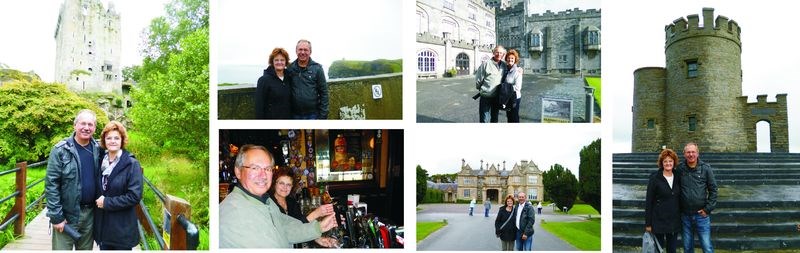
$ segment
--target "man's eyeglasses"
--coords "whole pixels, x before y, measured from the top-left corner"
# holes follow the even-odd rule
[[[244,166],[242,167],[249,170],[252,172],[264,171],[266,173],[272,173],[274,166],[268,166],[264,167],[256,166]]]

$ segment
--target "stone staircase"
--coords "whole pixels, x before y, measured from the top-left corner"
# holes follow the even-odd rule
[[[800,222],[800,153],[700,153],[700,159],[712,166],[717,181],[719,193],[717,207],[712,213],[712,242],[716,249],[739,250],[800,250],[800,233],[798,226]],[[658,153],[613,154],[613,242],[615,251],[630,247],[641,246],[641,237],[644,231],[644,210],[647,181],[650,174],[657,170]],[[695,238],[695,244],[698,249],[700,245]],[[679,155],[679,161],[684,159]]]

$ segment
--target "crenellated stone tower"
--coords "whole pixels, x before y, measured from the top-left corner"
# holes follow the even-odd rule
[[[65,0],[61,7],[54,36],[56,41],[56,54],[55,81],[66,84],[69,89],[78,92],[121,93],[122,68],[121,63],[121,34],[120,15],[115,10],[112,1],[107,10],[99,0]]]
[[[644,67],[634,71],[633,136],[633,152],[654,152],[665,146],[682,151],[684,143],[692,141],[697,142],[701,151],[724,152],[756,152],[756,123],[763,121],[770,122],[771,152],[788,152],[788,125],[786,106],[786,94],[779,94],[776,102],[766,103],[766,95],[758,96],[758,103],[747,104],[747,96],[742,96],[741,42],[740,37],[741,29],[737,23],[723,16],[714,17],[713,8],[703,8],[702,27],[697,14],[679,18],[665,27],[665,43],[666,67]]]

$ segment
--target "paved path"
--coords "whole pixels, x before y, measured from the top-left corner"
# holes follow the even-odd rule
[[[478,111],[479,102],[470,98],[476,94],[474,76],[460,76],[453,78],[421,79],[416,82],[417,112],[417,122],[460,122],[475,123],[479,122]],[[521,122],[541,122],[541,97],[573,99],[573,117],[575,121],[582,121],[585,117],[585,83],[582,77],[569,76],[565,77],[542,75],[524,75],[523,81],[520,117]],[[499,122],[507,122],[505,111],[500,111]]]
[[[431,234],[417,245],[417,250],[470,250],[497,251],[501,250],[500,241],[494,234],[494,222],[499,206],[493,205],[488,217],[484,217],[483,205],[477,206],[473,216],[468,216],[468,204],[426,204],[421,206],[424,210],[417,212],[417,221],[440,221],[446,218],[449,224]],[[584,218],[574,216],[553,214],[551,209],[543,208],[543,214],[536,217],[533,251],[574,251],[578,249],[544,230],[540,225],[542,219],[549,221],[580,221]]]

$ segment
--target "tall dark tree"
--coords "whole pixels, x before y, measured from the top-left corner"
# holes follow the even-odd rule
[[[589,204],[599,212],[601,211],[601,178],[600,174],[601,164],[600,160],[601,146],[601,139],[597,139],[587,146],[583,147],[580,153],[579,175],[580,179],[579,195],[581,200]]]
[[[571,209],[576,199],[578,190],[578,182],[575,176],[568,170],[559,164],[554,164],[549,170],[543,173],[543,184],[545,189],[545,193],[556,205],[560,209],[564,207]]]
[[[425,194],[427,190],[427,181],[428,175],[427,171],[423,169],[419,164],[416,168],[416,200],[417,204],[421,203],[424,198]]]

